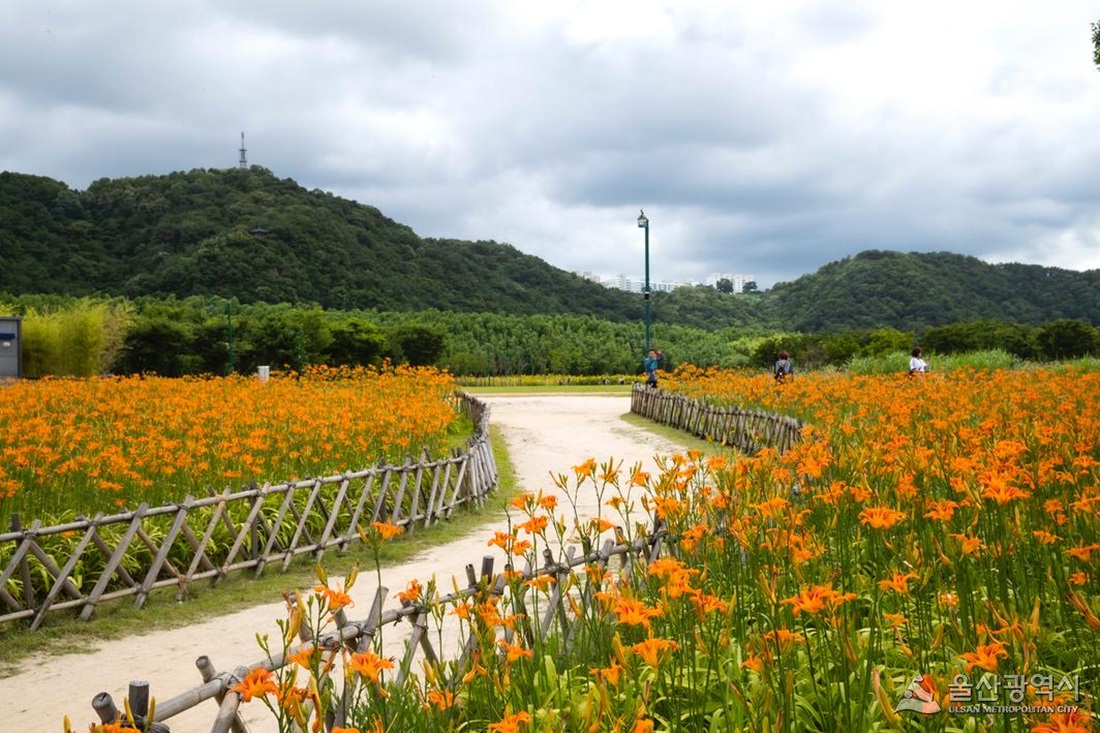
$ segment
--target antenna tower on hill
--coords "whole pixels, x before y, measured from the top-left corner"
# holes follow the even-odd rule
[[[240,151],[239,168],[244,169],[248,169],[248,165],[246,157],[246,150],[244,140],[244,133],[242,129],[241,136],[241,144]]]

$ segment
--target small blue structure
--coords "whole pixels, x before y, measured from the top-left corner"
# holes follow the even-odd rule
[[[21,317],[7,316],[0,316],[0,379],[21,377]]]

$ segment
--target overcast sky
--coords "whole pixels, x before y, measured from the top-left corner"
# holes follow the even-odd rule
[[[0,170],[49,176],[81,191],[96,179],[237,166],[242,130],[249,162],[304,185],[372,205],[423,236],[497,240],[569,271],[642,277],[645,233],[635,224],[640,208],[649,216],[651,279],[704,281],[711,273],[749,274],[765,289],[867,249],[957,252],[992,262],[1020,262],[1082,270],[1100,268],[1100,73],[1093,64],[1090,23],[1100,19],[1096,0],[927,0],[920,2],[821,0],[544,0],[192,0],[164,3],[142,0],[7,0],[0,5]]]

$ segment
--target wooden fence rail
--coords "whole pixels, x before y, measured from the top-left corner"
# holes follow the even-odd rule
[[[767,446],[782,453],[801,440],[803,423],[795,418],[770,413],[711,405],[704,401],[649,388],[641,384],[634,384],[631,395],[631,412],[646,418],[721,444],[735,447],[748,454],[753,454]]]
[[[406,638],[396,680],[398,684],[407,676],[418,653],[438,670],[439,656],[425,633],[428,618],[443,616],[432,610],[448,607],[469,597],[481,602],[491,596],[502,596],[511,589],[529,587],[526,581],[542,576],[552,576],[557,581],[541,616],[531,615],[528,625],[506,634],[523,633],[529,647],[537,634],[541,639],[552,633],[569,637],[571,621],[562,589],[570,586],[564,581],[576,568],[596,564],[604,570],[613,558],[619,558],[621,570],[630,576],[635,559],[644,564],[657,560],[664,546],[669,548],[663,523],[655,519],[650,531],[632,541],[608,539],[598,551],[585,541],[580,549],[575,545],[567,547],[558,559],[546,548],[540,568],[529,565],[518,575],[508,566],[503,573],[494,573],[494,557],[483,556],[479,575],[472,564],[466,565],[466,586],[451,593],[417,603],[404,602],[400,607],[382,610],[389,588],[377,587],[371,610],[364,619],[350,621],[339,611],[336,629],[317,636],[303,628],[300,637],[302,643],[253,663],[236,667],[230,672],[217,673],[208,656],[197,657],[196,664],[203,683],[174,697],[156,701],[154,726],[158,732],[169,733],[168,720],[208,700],[213,700],[219,705],[210,733],[247,733],[247,727],[238,714],[242,698],[233,688],[252,671],[260,668],[275,671],[286,665],[291,657],[307,646],[320,648],[337,655],[342,647],[366,652],[380,628],[409,620],[414,630]],[[130,682],[127,702],[139,725],[148,713],[149,689],[143,681]],[[451,673],[453,680],[460,679],[467,669],[470,655],[477,645],[477,633],[472,628],[460,645],[461,655]],[[108,693],[101,693],[92,700],[92,706],[102,723],[117,721],[119,709]],[[341,707],[325,725],[325,731],[345,724],[348,711]],[[581,605],[594,602],[594,598],[577,598]],[[522,597],[513,600],[522,608],[526,601]]]
[[[474,433],[464,450],[454,449],[446,459],[407,458],[403,465],[384,465],[335,475],[221,493],[203,498],[186,497],[182,503],[151,507],[143,504],[133,511],[78,519],[62,525],[44,527],[37,520],[24,529],[17,514],[13,516],[10,531],[0,534],[0,559],[6,559],[0,572],[0,623],[29,619],[29,629],[37,630],[49,613],[73,608],[83,620],[91,619],[100,603],[130,596],[139,609],[155,588],[175,587],[179,601],[186,598],[189,584],[208,579],[213,585],[230,573],[248,569],[259,575],[273,562],[285,571],[297,555],[312,554],[318,562],[329,548],[345,551],[351,543],[360,541],[359,528],[376,520],[403,527],[407,534],[447,518],[461,505],[479,508],[497,484],[498,474],[488,435],[489,406],[465,393],[458,393],[458,404],[474,422]]]

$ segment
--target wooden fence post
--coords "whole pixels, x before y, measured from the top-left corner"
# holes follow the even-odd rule
[[[197,658],[196,665],[200,672],[201,677],[204,683],[211,682],[215,677],[217,673],[213,665],[207,656],[204,655]],[[239,715],[235,715],[233,720],[230,725],[233,733],[248,733],[248,729]],[[222,692],[215,695],[215,700],[220,706],[224,700],[225,694]]]

